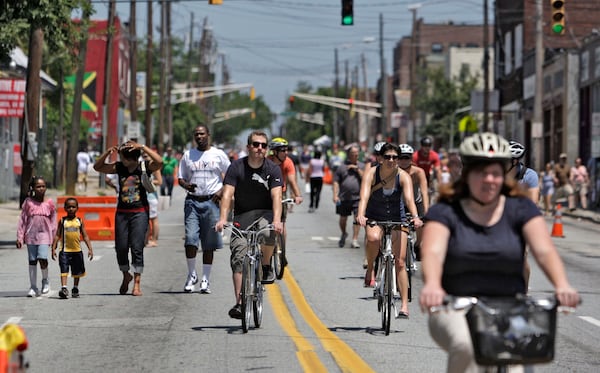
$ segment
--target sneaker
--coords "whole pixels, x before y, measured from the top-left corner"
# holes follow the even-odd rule
[[[48,294],[50,290],[49,283],[48,279],[43,279],[42,282],[42,289],[41,293],[44,294]]]
[[[192,273],[194,274],[188,275],[188,277],[186,283],[184,287],[184,291],[187,292],[191,292],[193,291],[195,286],[198,282],[198,279],[196,273]]]
[[[358,240],[353,240],[351,244],[351,248],[360,248],[360,244],[359,244]]]
[[[78,298],[79,296],[79,291],[77,287],[73,287],[71,292],[72,296],[72,298]]]
[[[68,297],[68,289],[66,287],[62,287],[60,291],[59,292],[59,297],[62,299],[67,299]]]
[[[207,280],[203,280],[201,281],[200,292],[203,294],[211,294],[211,291],[209,286],[209,282]]]
[[[348,234],[346,232],[342,233],[342,234],[338,243],[338,245],[340,248],[344,247],[346,239]]]
[[[274,282],[275,278],[272,267],[269,265],[264,265],[263,264],[262,269],[263,274],[261,283],[266,284],[270,284]]]
[[[38,289],[33,287],[28,291],[27,296],[28,297],[37,297],[38,295]]]
[[[242,319],[242,311],[241,304],[235,304],[229,311],[229,315],[231,318],[238,319]]]

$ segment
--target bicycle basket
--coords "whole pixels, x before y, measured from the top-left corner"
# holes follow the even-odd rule
[[[499,298],[480,300],[467,312],[466,316],[472,340],[476,362],[481,365],[531,364],[553,361],[556,330],[556,319],[557,303],[555,299],[543,299],[537,300],[526,297],[518,297],[514,298]]]

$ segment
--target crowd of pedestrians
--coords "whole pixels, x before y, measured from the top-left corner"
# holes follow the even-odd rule
[[[542,219],[538,205],[549,215],[564,198],[569,209],[586,208],[591,179],[580,157],[569,167],[566,153],[560,154],[558,162],[549,162],[539,174],[525,165],[526,148],[517,141],[508,141],[492,133],[477,134],[464,139],[458,151],[436,153],[431,137],[422,138],[417,152],[408,144],[376,143],[370,155],[356,143],[341,148],[337,143],[329,150],[304,148],[298,155],[285,138],[270,139],[266,133],[255,130],[249,135],[244,151],[233,155],[213,146],[209,127],[200,123],[191,134],[196,145],[177,157],[169,147],[163,155],[135,141],[111,147],[99,156],[93,165],[96,171],[107,174],[106,182],[116,190],[115,241],[116,260],[123,277],[118,292],[126,295],[133,280],[132,296],[142,296],[141,277],[144,270],[144,247],[157,246],[159,230],[158,218],[159,192],[143,182],[148,177],[164,197],[171,198],[175,181],[186,193],[183,215],[187,275],[183,291],[191,294],[200,281],[200,293],[211,294],[210,277],[215,251],[223,247],[222,229],[233,219],[243,230],[259,220],[261,226],[273,223],[274,231],[264,237],[262,270],[264,283],[272,282],[274,278],[271,260],[276,234],[285,234],[286,213],[282,200],[289,195],[298,206],[303,200],[301,181],[309,188],[309,214],[318,212],[322,188],[330,183],[340,232],[338,247],[345,247],[351,222],[351,248],[360,248],[359,235],[365,229],[364,287],[375,287],[374,264],[382,237],[382,228],[366,224],[368,220],[385,221],[406,221],[409,213],[417,232],[417,250],[422,259],[424,286],[420,295],[420,307],[426,312],[441,304],[447,294],[498,297],[526,293],[529,274],[526,251],[530,251],[556,289],[557,298],[566,305],[576,306],[580,296],[571,286]],[[31,297],[49,293],[48,253],[59,262],[61,278],[60,298],[79,297],[79,281],[86,274],[81,240],[88,246],[88,259],[93,259],[92,246],[83,221],[78,215],[78,200],[69,197],[63,206],[67,216],[57,221],[55,202],[45,197],[46,184],[43,178],[34,176],[18,222],[16,246],[28,248],[30,288],[27,295]],[[429,323],[432,338],[449,354],[448,369],[468,370],[476,368],[472,349],[464,341],[468,336],[466,323],[461,312],[431,313]],[[408,277],[404,267],[407,243],[407,229],[394,230],[392,240],[401,304],[398,317],[408,318]],[[236,320],[242,317],[240,293],[246,241],[232,235],[230,261],[235,302],[228,315]],[[202,277],[198,275],[196,259],[199,249],[202,253]],[[82,188],[86,187],[87,171],[77,179]],[[69,273],[74,279],[71,294],[66,287]],[[38,287],[37,264],[42,273],[41,292]],[[78,157],[81,169],[86,160]]]

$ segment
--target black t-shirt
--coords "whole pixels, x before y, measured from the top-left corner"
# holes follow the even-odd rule
[[[254,210],[272,210],[271,189],[283,186],[282,179],[281,168],[267,158],[261,167],[256,169],[249,167],[247,156],[232,162],[226,173],[223,183],[235,187],[234,200],[234,213],[237,215]]]
[[[126,168],[122,162],[118,161],[115,166],[118,175],[119,189],[117,210],[122,212],[126,211],[137,212],[141,210],[148,210],[148,205],[147,194],[141,182],[141,178],[142,170],[138,163],[137,167],[132,173]],[[150,175],[148,168],[148,162],[146,162],[146,172]]]
[[[436,221],[448,227],[450,231],[450,238],[448,242],[448,248],[443,268],[442,286],[448,294],[463,296],[512,296],[518,293],[526,293],[524,277],[523,276],[525,241],[522,230],[523,226],[531,219],[540,215],[539,209],[527,198],[517,198],[507,197],[502,217],[497,223],[489,227],[484,227],[473,222],[466,216],[458,201],[452,204],[441,202],[432,206],[425,217],[425,221]]]

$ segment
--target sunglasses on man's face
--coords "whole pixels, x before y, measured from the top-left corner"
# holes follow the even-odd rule
[[[278,152],[286,152],[289,150],[286,148],[279,148],[275,150]]]
[[[388,154],[382,156],[386,160],[397,160],[399,158],[398,155],[394,155]]]
[[[257,148],[261,147],[259,148],[266,149],[268,145],[267,143],[266,143],[254,141],[254,142],[251,143],[252,147]]]

